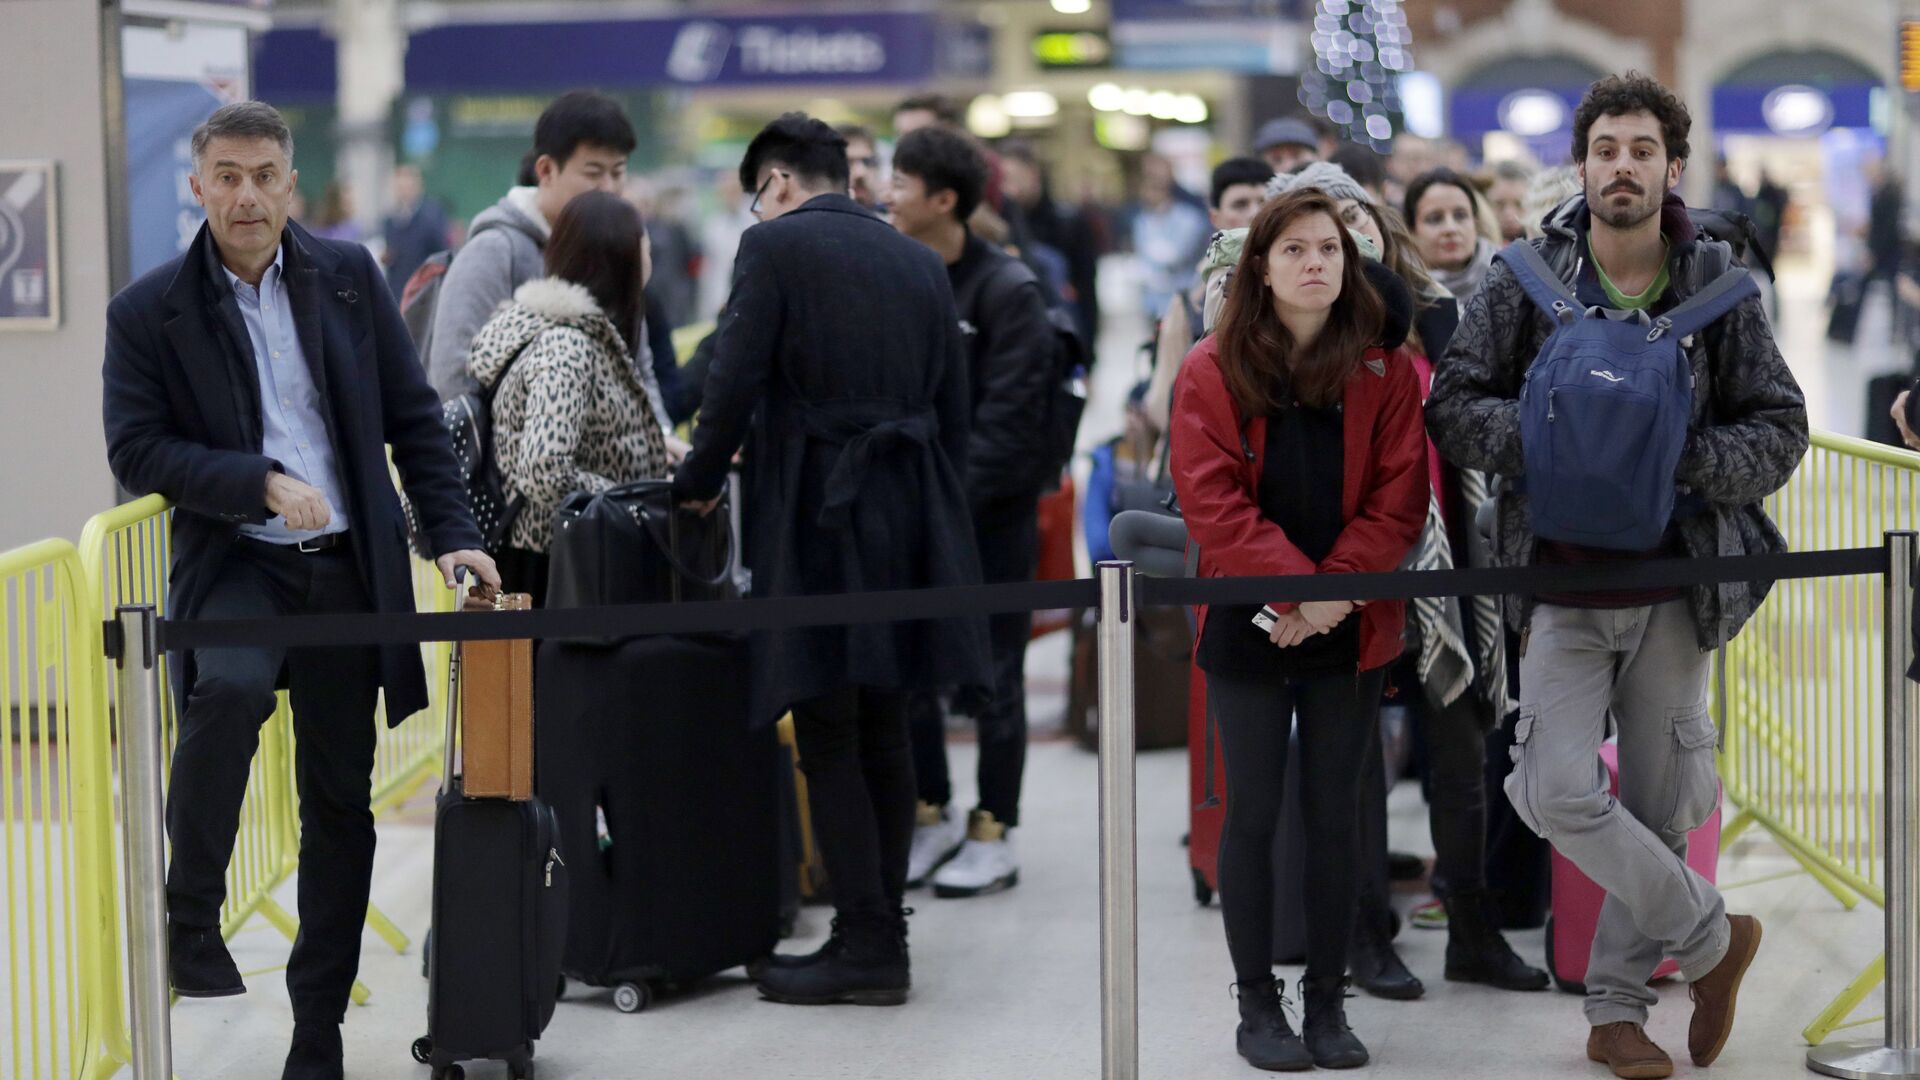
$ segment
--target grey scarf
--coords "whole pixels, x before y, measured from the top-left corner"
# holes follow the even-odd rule
[[[1480,290],[1497,249],[1483,237],[1478,239],[1472,256],[1464,267],[1453,270],[1431,267],[1430,271],[1435,280],[1447,289],[1458,301],[1463,312],[1467,303]]]

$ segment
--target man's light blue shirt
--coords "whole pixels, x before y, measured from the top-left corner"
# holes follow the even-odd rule
[[[278,462],[285,474],[321,490],[332,512],[329,522],[323,530],[290,530],[281,514],[262,525],[240,525],[241,534],[275,544],[289,544],[347,530],[349,523],[335,451],[325,421],[324,409],[296,331],[288,287],[284,281],[283,249],[266,271],[258,288],[245,282],[225,268],[251,343],[261,395],[262,454]]]

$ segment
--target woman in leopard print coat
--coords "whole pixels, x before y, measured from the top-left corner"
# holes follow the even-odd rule
[[[546,250],[548,277],[524,283],[475,337],[468,368],[492,401],[494,449],[507,494],[523,503],[508,535],[500,566],[509,588],[543,595],[554,512],[569,495],[670,474],[665,437],[627,347],[637,326],[641,291],[650,267],[638,211],[617,196],[595,192],[575,198],[560,215]]]

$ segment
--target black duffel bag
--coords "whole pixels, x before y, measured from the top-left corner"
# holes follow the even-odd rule
[[[735,545],[726,498],[706,517],[675,508],[670,479],[635,481],[596,493],[579,492],[569,496],[555,512],[547,604],[551,609],[644,603],[737,599],[738,593],[731,571]]]

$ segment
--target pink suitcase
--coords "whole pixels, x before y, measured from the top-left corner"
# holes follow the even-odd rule
[[[1551,857],[1551,910],[1545,928],[1547,966],[1556,984],[1566,992],[1582,994],[1604,891],[1555,849]],[[1689,835],[1687,864],[1709,882],[1716,880],[1722,810],[1718,804],[1709,819]],[[1609,790],[1617,795],[1619,783],[1616,744],[1608,740],[1600,749],[1600,758],[1609,775]],[[1666,958],[1656,970],[1653,978],[1663,978],[1678,974],[1677,962]]]

